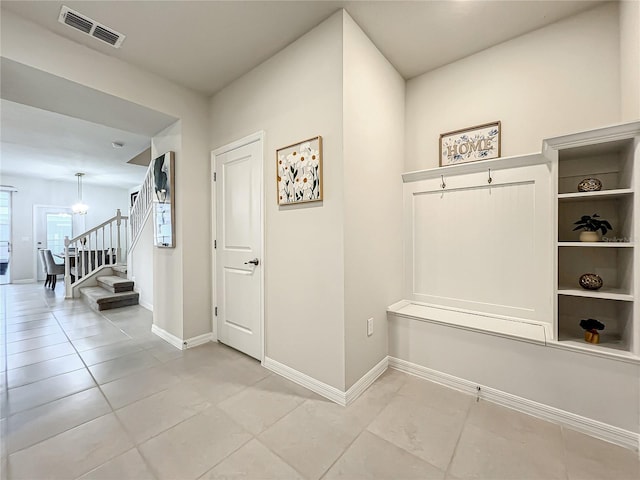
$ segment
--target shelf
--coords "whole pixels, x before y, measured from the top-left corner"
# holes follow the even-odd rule
[[[565,339],[560,339],[555,342],[547,342],[548,346],[570,350],[582,352],[586,354],[595,355],[614,360],[619,360],[635,364],[640,364],[640,358],[622,347],[622,345],[618,344],[614,341],[610,342],[595,344],[590,344],[579,338],[569,338]]]
[[[634,296],[620,289],[603,287],[598,290],[587,290],[564,286],[560,286],[557,291],[558,295],[593,298],[611,300],[627,301],[632,302]]]
[[[628,242],[573,242],[563,241],[557,243],[557,247],[579,247],[583,248],[587,247],[604,248],[632,248],[635,246],[634,243]]]
[[[606,329],[599,332],[600,338],[600,343],[596,344],[592,344],[584,341],[583,337],[579,337],[570,335],[564,335],[561,331],[558,341],[563,342],[570,342],[575,343],[579,346],[591,349],[612,349],[618,351],[628,351],[625,347],[624,343],[619,335],[606,333]]]
[[[607,199],[613,199],[622,198],[633,194],[633,189],[613,189],[611,190],[604,190],[592,192],[584,192],[566,193],[558,194],[558,200],[565,202],[575,202],[596,200],[600,198]]]

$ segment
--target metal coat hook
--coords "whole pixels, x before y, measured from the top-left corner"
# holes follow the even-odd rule
[[[441,175],[441,182],[442,180],[441,187],[442,189],[446,188],[446,183],[445,183],[443,175]]]
[[[489,170],[488,183],[490,184],[492,183],[491,170],[489,167],[488,172]]]

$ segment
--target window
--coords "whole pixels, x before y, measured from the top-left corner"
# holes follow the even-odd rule
[[[46,213],[47,248],[53,253],[60,253],[64,251],[64,240],[65,236],[72,237],[72,215],[65,213]]]

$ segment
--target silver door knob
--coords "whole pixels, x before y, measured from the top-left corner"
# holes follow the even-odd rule
[[[254,264],[252,265],[258,266],[259,262],[260,261],[256,258],[254,258],[254,259],[247,262],[244,262],[245,265],[250,264]]]

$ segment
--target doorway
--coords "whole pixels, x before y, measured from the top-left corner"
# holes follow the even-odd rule
[[[259,360],[263,357],[264,286],[263,245],[263,196],[262,192],[263,176],[263,133],[258,133],[212,152],[212,169],[214,173],[212,188],[213,196],[212,223],[215,227],[214,240],[214,312],[213,327],[219,341]]]
[[[54,255],[63,253],[65,248],[64,241],[65,235],[73,239],[74,221],[71,208],[59,206],[34,206],[34,232],[36,245],[35,249],[37,270],[37,280],[42,282],[45,278],[45,273],[40,256],[36,253],[38,249],[49,249]]]
[[[2,190],[0,193],[0,285],[8,284],[10,281],[11,239],[11,191]]]

